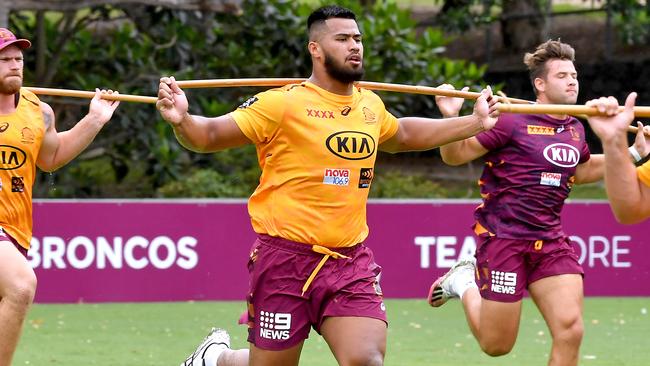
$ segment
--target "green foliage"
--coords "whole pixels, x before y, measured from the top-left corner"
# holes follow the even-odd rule
[[[522,2],[530,3],[540,10],[546,7],[549,0],[439,0],[435,1],[444,6],[436,18],[436,23],[446,31],[458,34],[479,26],[505,20],[504,15],[515,3]],[[619,36],[624,43],[629,45],[640,44],[647,44],[650,40],[650,6],[647,5],[647,1],[633,0],[610,0],[602,3],[600,10],[605,10],[609,7],[614,17],[614,22]],[[570,10],[575,10],[575,5],[559,4],[553,4],[553,11],[560,12],[568,6]],[[577,8],[585,9],[584,5]],[[597,10],[600,8],[591,6]]]
[[[68,198],[72,197],[81,198],[110,197],[150,197],[154,186],[153,177],[145,174],[144,163],[133,162],[127,174],[118,181],[116,174],[125,168],[113,165],[120,160],[112,160],[106,156],[94,159],[86,159],[82,156],[77,162],[69,167],[65,174],[53,173],[45,173],[40,176],[41,180],[37,185],[48,198]]]
[[[35,47],[26,53],[26,85],[55,86],[59,88],[92,90],[96,87],[110,88],[129,94],[156,95],[159,76],[173,74],[178,80],[187,79],[258,77],[307,77],[311,71],[311,63],[306,50],[306,17],[315,7],[288,0],[245,0],[242,15],[171,10],[160,7],[139,5],[105,6],[81,10],[75,17],[45,16],[46,55],[48,68],[44,74],[29,72],[36,69]],[[185,149],[177,143],[172,131],[150,104],[122,103],[113,118],[89,149],[88,159],[77,159],[51,176],[42,175],[35,191],[35,197],[125,197],[180,196],[197,197],[204,195],[225,197],[246,195],[257,183],[259,172],[254,148],[231,150],[214,154],[196,154]],[[379,1],[371,8],[364,8],[354,1],[342,1],[341,5],[347,6],[356,11],[364,34],[366,80],[427,85],[451,83],[457,87],[472,86],[478,90],[485,67],[441,57],[441,52],[448,41],[438,29],[428,29],[418,36],[408,10],[401,9],[392,2]],[[215,116],[229,112],[259,89],[247,88],[187,90],[191,114]],[[438,114],[432,97],[391,94],[381,95],[389,108],[396,116],[411,115],[429,116]],[[68,130],[87,112],[87,101],[44,98],[55,109],[58,130]],[[36,17],[30,12],[13,12],[10,17],[11,27],[21,36],[36,40]],[[215,174],[209,175],[203,170],[213,170]]]
[[[504,0],[436,0],[435,2],[443,6],[435,18],[435,23],[447,32],[458,34],[469,30],[473,28],[488,24],[499,20]]]
[[[249,196],[254,188],[242,183],[237,177],[230,177],[222,174],[215,170],[208,170],[202,169],[194,172],[190,175],[185,177],[181,180],[173,181],[158,189],[159,194],[163,197],[188,197],[195,198],[218,197],[245,197]]]
[[[190,197],[195,198],[208,197],[212,198],[227,197],[246,197],[250,196],[259,183],[260,169],[257,162],[254,146],[247,146],[228,151],[228,153],[220,152],[212,155],[210,161],[205,164],[205,168],[195,169],[183,175],[180,179],[171,181],[156,190],[159,197]]]
[[[448,193],[446,189],[426,176],[421,174],[408,174],[398,171],[388,171],[376,175],[372,184],[370,193],[370,197],[375,198],[444,198],[448,197]]]
[[[615,15],[615,23],[617,27],[619,37],[628,45],[637,44],[642,44],[650,42],[650,7],[638,0],[611,0],[607,2]]]

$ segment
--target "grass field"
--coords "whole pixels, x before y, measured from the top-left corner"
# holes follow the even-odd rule
[[[240,302],[188,302],[180,303],[35,305],[29,316],[13,365],[64,365],[68,366],[107,365],[178,365],[195,347],[213,324],[228,329],[233,337],[233,348],[247,347],[245,327],[234,324],[245,305]],[[390,323],[386,365],[545,365],[550,345],[550,338],[543,320],[530,300],[525,301],[519,339],[512,353],[500,358],[491,358],[481,354],[465,323],[460,305],[456,300],[439,309],[430,309],[423,300],[388,300],[387,304]],[[581,355],[580,365],[649,365],[648,356],[650,349],[650,298],[587,298],[585,304],[585,335]],[[301,365],[315,366],[336,364],[322,338],[313,331],[304,348]]]

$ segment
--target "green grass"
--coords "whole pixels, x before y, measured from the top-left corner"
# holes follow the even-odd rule
[[[182,303],[35,305],[29,315],[20,345],[14,360],[14,365],[64,365],[68,366],[105,365],[137,366],[152,365],[177,365],[193,350],[212,325],[222,326],[231,332],[234,348],[247,347],[245,327],[236,325],[236,320],[245,307],[242,302],[187,302]],[[422,365],[545,365],[550,345],[548,331],[538,311],[529,300],[525,301],[518,342],[511,354],[500,358],[491,358],[482,354],[469,332],[459,303],[454,301],[439,309],[430,309],[423,300],[387,300],[390,324],[386,365]],[[580,365],[647,365],[647,354],[650,344],[648,333],[650,329],[650,298],[588,298],[585,302],[585,337],[581,353]],[[304,348],[301,364],[313,366],[337,365],[320,336],[313,332]]]

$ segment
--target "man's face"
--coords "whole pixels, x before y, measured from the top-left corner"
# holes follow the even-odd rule
[[[22,85],[23,75],[23,55],[21,50],[16,46],[10,45],[0,51],[0,94],[7,94],[12,95],[18,93]]]
[[[360,80],[364,74],[363,61],[363,45],[361,40],[362,36],[355,21],[351,19],[333,18],[326,20],[325,30],[322,36],[318,41],[321,46],[324,57],[324,65],[327,72],[333,79],[344,83],[348,83]]]
[[[557,59],[553,59],[546,62],[547,74],[545,78],[539,78],[536,84],[540,98],[543,102],[557,104],[575,104],[577,100],[579,89],[579,84],[577,78],[577,72],[572,61]]]

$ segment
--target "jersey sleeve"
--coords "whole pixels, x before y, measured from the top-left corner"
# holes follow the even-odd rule
[[[258,94],[250,98],[243,103],[234,111],[229,113],[245,136],[256,144],[263,143],[269,141],[277,129],[283,117],[285,108],[285,92],[281,89],[273,89]]]
[[[479,133],[476,137],[481,145],[486,149],[490,151],[502,147],[507,144],[510,139],[511,139],[515,124],[515,117],[511,114],[502,114],[499,118],[495,126],[490,130]]]
[[[397,132],[399,125],[399,123],[396,117],[392,115],[389,111],[384,108],[384,112],[381,121],[381,127],[379,139],[380,144],[384,142],[394,136]]]
[[[650,160],[645,163],[637,168],[637,175],[640,181],[644,183],[645,185],[650,187]]]
[[[581,150],[579,164],[581,164],[587,162],[590,158],[590,151],[588,145],[586,141],[583,141],[582,149]]]

